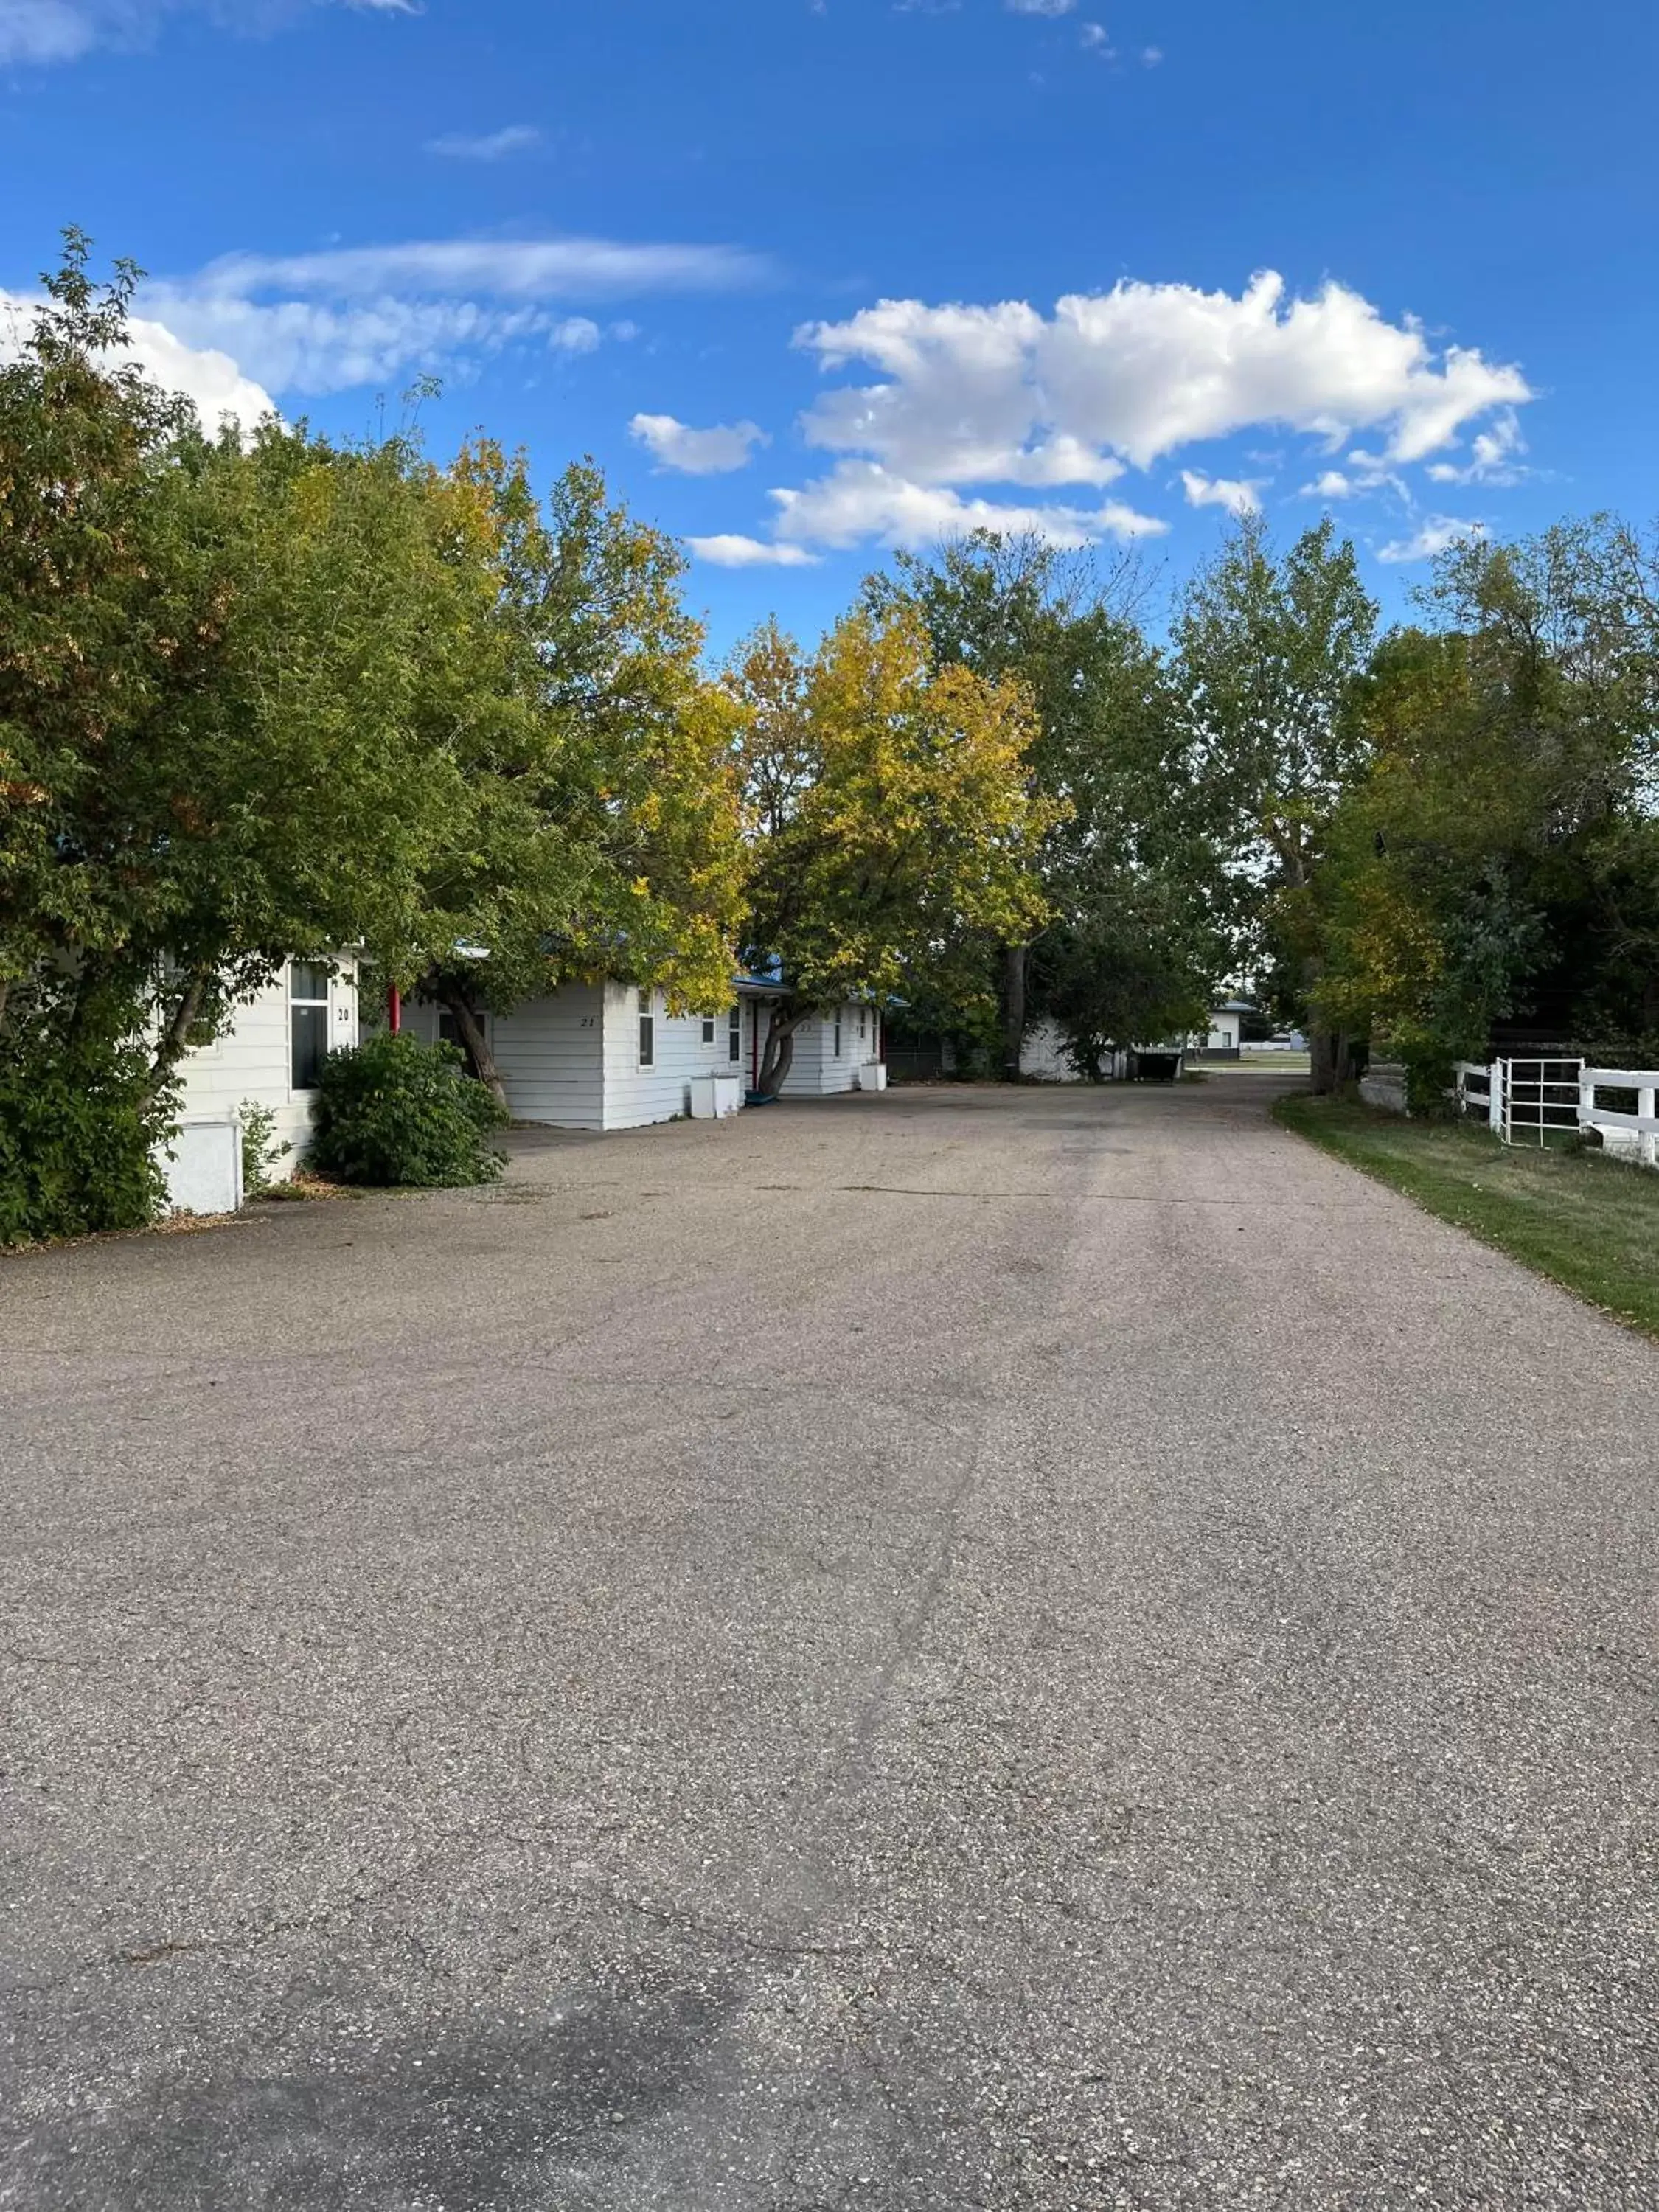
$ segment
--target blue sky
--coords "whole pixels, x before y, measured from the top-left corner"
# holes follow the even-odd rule
[[[1370,580],[1397,611],[1435,543],[1472,524],[1506,533],[1607,505],[1641,520],[1659,508],[1649,413],[1659,312],[1652,277],[1659,179],[1650,152],[1659,35],[1652,0],[1401,0],[1369,9],[1337,0],[0,0],[0,287],[23,301],[67,221],[152,272],[140,305],[149,356],[206,405],[275,404],[337,431],[366,430],[422,370],[445,380],[422,419],[440,453],[476,423],[530,451],[539,477],[591,451],[632,505],[693,545],[690,591],[723,647],[768,611],[811,635],[890,547],[980,519],[1030,521],[1062,542],[1133,549],[1174,587],[1248,501],[1288,533],[1329,507],[1364,549]]]

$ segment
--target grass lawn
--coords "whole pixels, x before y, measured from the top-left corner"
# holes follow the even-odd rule
[[[1509,1149],[1479,1127],[1405,1119],[1347,1103],[1297,1095],[1279,1101],[1274,1114],[1284,1125],[1357,1168],[1401,1191],[1431,1213],[1467,1231],[1637,1328],[1659,1338],[1659,1173],[1570,1150]]]

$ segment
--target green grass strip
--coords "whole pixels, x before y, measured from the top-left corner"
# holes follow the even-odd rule
[[[1505,1253],[1639,1331],[1659,1339],[1659,1173],[1578,1150],[1508,1148],[1479,1126],[1406,1119],[1345,1102],[1294,1094],[1278,1102],[1273,1114],[1283,1125],[1352,1166],[1400,1191],[1431,1213]]]

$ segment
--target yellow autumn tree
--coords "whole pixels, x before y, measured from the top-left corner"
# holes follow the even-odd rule
[[[450,1010],[477,1073],[500,1091],[479,1009],[502,1011],[573,978],[608,976],[665,989],[672,1004],[713,1006],[729,995],[747,858],[734,759],[735,701],[701,667],[703,631],[680,599],[684,558],[673,543],[609,499],[599,472],[586,463],[566,470],[544,507],[532,496],[524,462],[481,440],[424,481],[433,532],[452,563],[474,584],[482,615],[449,690],[427,695],[459,762],[468,804],[464,830],[432,877],[417,937],[386,949],[387,969]]]
[[[966,666],[933,667],[921,623],[906,608],[878,619],[863,612],[843,618],[810,659],[773,625],[757,631],[728,672],[727,690],[739,709],[738,750],[751,839],[747,957],[780,976],[787,994],[774,1013],[762,1063],[761,1088],[775,1093],[789,1072],[795,1030],[817,1012],[852,997],[884,1002],[943,998],[969,1009],[987,993],[987,947],[1025,939],[1043,918],[1036,864],[1041,840],[1055,818],[1053,805],[1032,795],[1029,757],[1036,726],[1029,692],[1014,679],[988,681]]]

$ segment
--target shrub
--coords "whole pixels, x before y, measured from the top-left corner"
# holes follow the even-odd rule
[[[487,1090],[465,1075],[463,1056],[450,1045],[428,1046],[404,1034],[381,1034],[351,1049],[331,1054],[324,1063],[314,1103],[313,1135],[306,1162],[313,1171],[349,1183],[427,1188],[470,1185],[494,1180],[502,1172],[503,1155],[485,1142],[488,1133],[507,1121],[507,1112]]]
[[[152,1146],[167,1125],[167,1100],[149,1101],[149,1055],[108,1010],[94,1003],[78,1024],[65,1018],[66,992],[50,985],[14,994],[0,1042],[0,1245],[144,1227],[156,1217],[166,1187]]]
[[[270,1170],[293,1149],[287,1142],[275,1141],[276,1115],[273,1108],[245,1099],[239,1109],[241,1130],[242,1178],[245,1198],[258,1195],[269,1189],[271,1180]]]

